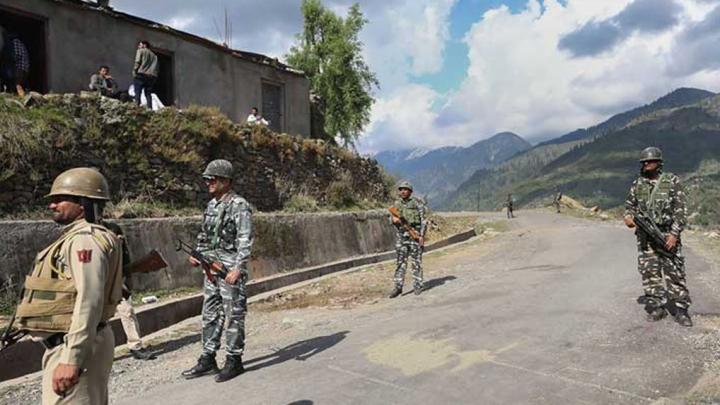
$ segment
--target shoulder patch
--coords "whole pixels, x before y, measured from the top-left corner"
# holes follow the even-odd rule
[[[82,262],[83,263],[90,263],[92,259],[92,250],[88,249],[77,250],[78,261]]]

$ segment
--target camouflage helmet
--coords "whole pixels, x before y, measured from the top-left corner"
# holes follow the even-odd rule
[[[397,185],[398,190],[404,188],[409,189],[407,190],[413,191],[413,189],[412,184],[408,181],[404,181],[406,180],[399,182],[398,187]]]
[[[205,170],[202,174],[203,178],[214,177],[219,177],[231,179],[233,178],[233,168],[232,164],[228,161],[223,159],[217,159],[210,162],[207,166]]]
[[[647,147],[640,153],[640,157],[639,162],[655,161],[663,161],[662,151],[656,147]]]
[[[67,170],[56,177],[52,185],[50,192],[46,197],[65,195],[83,197],[101,200],[110,200],[109,187],[106,178],[96,169],[84,167],[80,167]]]

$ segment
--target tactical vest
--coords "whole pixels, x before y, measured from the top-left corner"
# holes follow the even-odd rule
[[[667,212],[671,209],[670,204],[670,194],[672,190],[672,175],[668,173],[662,173],[659,177],[654,187],[652,183],[647,181],[638,182],[636,193],[636,197],[642,209],[658,224],[663,225],[663,213]]]
[[[110,253],[114,237],[106,228],[93,224],[89,224],[78,229],[68,232],[36,256],[32,273],[25,278],[24,293],[16,313],[19,328],[31,331],[60,332],[68,332],[71,322],[77,294],[74,281],[65,269],[69,264],[63,256],[64,245],[74,237],[83,234],[90,234],[98,244],[105,256]],[[113,316],[120,298],[121,281],[121,267],[111,268],[106,281],[104,306],[101,321],[106,321]]]
[[[419,205],[418,201],[414,198],[410,197],[406,203],[402,200],[397,200],[394,205],[400,210],[401,216],[405,218],[412,226],[420,226],[420,214],[418,209]]]

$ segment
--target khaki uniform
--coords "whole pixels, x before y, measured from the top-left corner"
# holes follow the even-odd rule
[[[130,298],[123,298],[117,306],[117,314],[121,321],[122,326],[127,338],[127,347],[131,350],[140,350],[144,347],[141,339],[140,332],[139,321],[132,305]]]
[[[28,330],[33,339],[43,341],[47,348],[43,358],[42,404],[88,404],[95,405],[108,403],[108,382],[114,354],[114,335],[106,323],[113,314],[121,297],[122,279],[122,260],[121,247],[118,238],[103,226],[92,224],[80,219],[67,226],[59,239],[37,255],[32,273],[26,280],[23,297],[17,311],[19,328]],[[58,364],[77,365],[82,371],[78,383],[62,397],[55,394],[52,388],[53,373]]]

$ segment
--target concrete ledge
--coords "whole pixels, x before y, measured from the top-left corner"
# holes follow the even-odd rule
[[[395,256],[394,250],[375,254],[361,256],[271,276],[249,282],[247,286],[248,298],[260,294],[333,273],[369,264],[390,260]],[[203,294],[196,294],[191,296],[179,298],[166,302],[145,307],[137,311],[137,315],[143,336],[168,327],[188,318],[199,315],[202,308]],[[0,381],[10,380],[40,370],[44,347],[40,344],[24,340],[0,353]],[[475,230],[469,230],[426,246],[425,253],[468,240],[476,235]],[[116,345],[122,345],[127,341],[119,318],[114,318],[109,321],[115,335]]]

